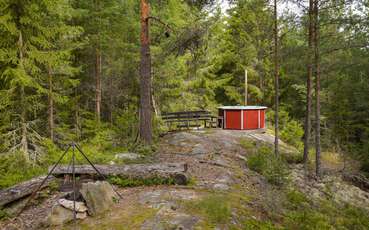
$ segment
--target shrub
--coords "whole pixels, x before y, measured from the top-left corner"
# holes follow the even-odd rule
[[[1,209],[0,210],[0,220],[4,219],[10,216],[9,215],[6,211],[5,211]]]
[[[248,230],[270,230],[281,229],[279,228],[278,228],[272,223],[268,221],[262,221],[253,219],[249,219],[249,220],[243,222],[242,224],[243,228],[241,229]]]
[[[338,204],[331,200],[322,200],[313,202],[304,194],[295,190],[291,190],[286,193],[286,201],[284,217],[284,226],[288,229],[359,229],[368,229],[369,223],[369,212],[360,208],[352,206],[348,204]]]
[[[285,125],[286,126],[282,127],[280,134],[280,138],[287,143],[295,147],[300,150],[302,150],[303,146],[302,138],[304,133],[304,131],[300,123],[294,120],[288,120]]]
[[[19,152],[14,153],[1,155],[0,158],[0,189],[8,187],[23,181],[39,175],[47,171],[47,167],[45,168],[29,163],[28,164],[23,154]]]
[[[340,221],[337,221],[339,225],[341,225],[347,228],[348,229],[368,229],[369,223],[369,216],[368,212],[360,208],[354,207],[350,205],[345,205],[343,209],[342,210],[342,214],[343,218],[337,219]]]
[[[171,185],[175,184],[175,183],[174,179],[170,178],[163,178],[157,177],[141,179],[137,178],[129,178],[123,177],[113,176],[109,178],[109,181],[113,184],[117,185],[121,187],[132,187],[143,186],[162,185]]]
[[[325,215],[321,213],[308,209],[304,210],[298,211],[292,211],[287,214],[286,221],[286,225],[287,229],[296,229],[303,230],[320,229],[318,230],[332,229],[332,226],[330,225],[328,216]]]
[[[285,152],[281,152],[281,156],[287,163],[292,164],[298,164],[303,163],[303,154],[301,152],[297,151],[283,151]]]
[[[306,196],[302,193],[296,190],[291,190],[286,193],[287,205],[287,207],[295,209],[299,208],[305,205],[306,204],[308,204],[308,200]]]
[[[280,137],[283,141],[295,147],[300,150],[302,150],[303,144],[302,139],[304,132],[303,128],[299,121],[297,121],[291,118],[285,107],[281,106],[279,112],[279,119]],[[271,126],[274,126],[274,111],[272,110],[268,110],[267,115],[271,124]]]
[[[263,146],[259,148],[257,153],[250,156],[247,160],[247,166],[251,169],[259,173],[265,177],[271,184],[278,185],[284,185],[287,181],[287,174],[288,176],[287,166],[284,160],[280,156],[276,156],[272,151],[271,148],[265,147],[267,146]]]

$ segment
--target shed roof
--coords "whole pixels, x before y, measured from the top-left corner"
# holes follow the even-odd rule
[[[267,109],[267,107],[263,106],[220,106],[222,107],[218,107],[218,109],[229,110],[254,110]]]

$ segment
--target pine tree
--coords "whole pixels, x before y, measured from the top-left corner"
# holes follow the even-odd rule
[[[71,37],[76,36],[79,32],[64,24],[65,17],[68,17],[68,6],[67,1],[60,1],[56,3],[48,1],[35,1],[21,2],[3,1],[1,4],[4,11],[1,22],[0,30],[4,36],[1,39],[2,54],[0,60],[2,68],[0,74],[3,87],[2,90],[8,93],[6,110],[9,112],[1,111],[1,115],[5,114],[9,118],[3,118],[2,121],[9,119],[13,122],[8,124],[2,123],[7,131],[3,136],[7,140],[6,150],[11,151],[20,150],[28,161],[31,160],[36,161],[40,152],[40,143],[42,139],[42,132],[39,128],[43,121],[38,118],[43,109],[43,103],[42,99],[43,95],[49,95],[49,109],[53,102],[53,94],[51,86],[53,69],[68,68],[69,52],[65,50],[60,50],[60,45],[67,35]],[[53,126],[53,111],[49,111],[49,122]],[[49,90],[45,87],[49,82]]]
[[[311,114],[312,92],[312,83],[311,81],[313,73],[313,43],[314,31],[313,24],[314,26],[313,10],[314,0],[309,0],[308,19],[308,52],[307,76],[306,87],[306,108],[304,134],[304,147],[303,160],[305,167],[306,170],[307,168],[308,160],[309,146],[309,142],[311,127],[311,120],[310,116]]]
[[[152,121],[151,90],[151,64],[150,47],[149,28],[150,6],[146,0],[141,0],[141,54],[140,77],[140,137],[142,141],[146,144],[151,144],[152,140]]]

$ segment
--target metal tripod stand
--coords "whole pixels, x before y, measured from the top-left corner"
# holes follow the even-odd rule
[[[67,148],[54,165],[47,175],[40,184],[35,191],[34,190],[26,203],[16,216],[18,217],[26,208],[32,200],[33,200],[37,193],[42,187],[47,180],[56,168],[67,154],[71,147],[72,149],[72,158],[71,162],[72,168],[72,172],[73,194],[73,215],[74,223],[76,223],[76,186],[75,168],[76,158],[76,149],[91,166],[103,180],[107,181],[112,187],[113,191],[116,193],[119,198],[123,198],[122,197],[114,187],[107,179],[95,166],[81,149],[75,142],[73,142],[67,146]]]

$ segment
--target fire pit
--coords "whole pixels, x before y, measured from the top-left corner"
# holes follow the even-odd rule
[[[242,130],[246,130],[265,129],[265,117],[266,119],[265,112],[268,107],[262,106],[223,106],[218,108],[219,112],[219,116],[223,120],[222,125],[222,129]]]

